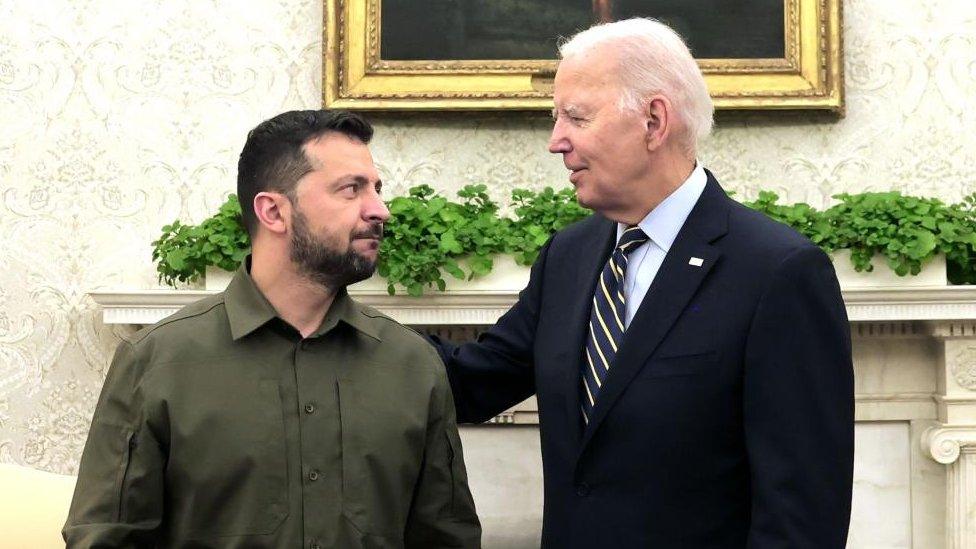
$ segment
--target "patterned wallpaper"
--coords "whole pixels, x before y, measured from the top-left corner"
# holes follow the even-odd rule
[[[162,225],[176,218],[196,222],[210,214],[234,185],[236,158],[247,130],[261,120],[283,110],[318,106],[321,86],[321,0],[53,0],[0,0],[0,301],[0,459],[58,472],[74,472],[98,392],[119,334],[103,324],[87,291],[120,287],[147,288],[156,284],[148,248]],[[775,189],[788,198],[822,205],[838,191],[895,188],[954,200],[976,188],[976,108],[976,4],[970,0],[846,0],[845,33],[848,110],[843,120],[819,115],[723,115],[700,157],[726,185],[750,197],[760,188]],[[496,199],[503,200],[514,186],[565,185],[563,164],[544,150],[550,123],[539,115],[378,116],[374,154],[391,195],[423,182],[445,191],[467,183],[487,183]]]

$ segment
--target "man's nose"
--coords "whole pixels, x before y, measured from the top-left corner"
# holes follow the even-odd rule
[[[366,221],[384,223],[389,219],[390,215],[389,210],[379,194],[373,191],[368,198],[364,206],[363,216]]]
[[[562,124],[557,120],[554,124],[548,144],[548,149],[550,153],[565,153],[570,151],[571,147],[562,128]]]

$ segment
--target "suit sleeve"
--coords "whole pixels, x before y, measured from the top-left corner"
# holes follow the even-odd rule
[[[745,439],[750,462],[752,503],[748,545],[750,549],[770,548],[843,548],[846,543],[851,510],[854,440],[854,387],[849,324],[836,276],[828,257],[819,249],[811,246],[796,249],[780,264],[758,306],[748,336],[743,390]]]
[[[458,421],[462,423],[479,423],[487,420],[524,400],[535,393],[533,353],[535,336],[541,307],[543,282],[547,259],[552,240],[551,238],[540,251],[538,259],[532,266],[528,285],[520,293],[516,304],[499,319],[494,326],[480,336],[479,341],[456,346],[435,336],[429,336],[446,365],[457,411]]]
[[[91,548],[98,547],[131,548],[155,546],[163,511],[163,472],[165,460],[155,435],[146,423],[141,389],[142,369],[130,343],[123,341],[118,348],[103,386],[80,463],[78,478],[66,523],[62,532],[68,548]]]
[[[415,491],[405,530],[405,546],[409,548],[425,549],[450,548],[480,548],[481,530],[473,499],[469,489],[460,440],[455,419],[454,407],[446,375],[440,370],[432,395],[423,465]]]

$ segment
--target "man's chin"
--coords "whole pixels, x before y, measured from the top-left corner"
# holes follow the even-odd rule
[[[594,203],[585,191],[578,187],[576,189],[576,198],[579,205],[583,207],[592,210],[596,209]]]
[[[342,265],[318,265],[313,269],[306,268],[301,270],[305,278],[312,282],[332,291],[346,287],[370,278],[376,271],[376,262],[357,254],[347,256]]]
[[[376,259],[373,259],[357,254],[354,271],[350,275],[348,284],[353,284],[368,279],[375,273],[376,267]]]
[[[364,270],[360,271],[357,271],[354,275],[350,277],[349,285],[355,284],[371,278],[375,272],[375,269],[369,269],[368,271]]]

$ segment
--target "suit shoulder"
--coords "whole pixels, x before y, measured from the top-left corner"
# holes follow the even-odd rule
[[[744,287],[753,287],[759,292],[778,273],[785,269],[797,268],[798,259],[802,264],[829,264],[830,260],[824,251],[807,238],[788,225],[774,220],[762,213],[747,207],[729,198],[727,211],[728,219],[727,232],[716,243],[723,253],[723,262],[729,272],[737,273],[736,278]]]
[[[799,248],[818,248],[813,242],[790,226],[772,219],[766,215],[730,199],[729,224],[730,233],[737,238],[748,241],[753,248],[759,251],[771,251],[782,252]]]

